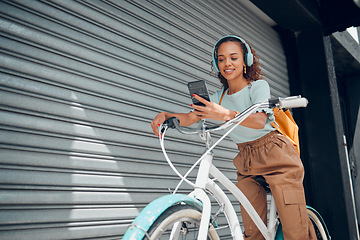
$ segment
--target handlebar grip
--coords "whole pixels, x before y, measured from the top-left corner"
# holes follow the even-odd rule
[[[172,117],[163,122],[163,124],[168,126],[168,128],[176,129],[180,132],[184,134],[197,134],[199,129],[195,128],[182,127],[178,118],[176,117]]]
[[[179,119],[176,117],[172,117],[164,121],[164,125],[165,124],[170,128],[174,129],[176,128],[176,124],[173,122],[177,121],[178,126],[180,123]]]
[[[306,98],[296,97],[291,97],[289,98],[284,98],[279,100],[279,107],[282,108],[293,108],[306,107],[308,104],[308,100]]]

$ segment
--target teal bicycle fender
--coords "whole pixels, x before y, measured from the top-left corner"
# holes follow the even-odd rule
[[[175,194],[171,195],[167,195],[154,200],[145,207],[135,219],[131,225],[126,232],[122,239],[125,240],[140,240],[144,238],[145,234],[156,220],[165,210],[174,205],[180,203],[185,203],[195,207],[202,211],[202,203],[196,199],[183,194]]]
[[[313,208],[307,205],[306,207],[314,212],[317,216],[321,222],[324,227],[324,229],[326,232],[327,236],[329,236],[330,238],[328,239],[331,239],[328,229],[325,223],[325,222],[319,212]]]
[[[275,238],[275,240],[284,240],[283,232],[282,230],[282,226],[280,222],[279,225],[280,226],[278,226]]]

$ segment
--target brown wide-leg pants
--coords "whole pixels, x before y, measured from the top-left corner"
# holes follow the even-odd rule
[[[254,180],[254,176],[263,176],[268,184],[274,197],[276,205],[282,226],[285,240],[297,240],[316,239],[315,232],[313,227],[307,215],[303,185],[304,169],[298,153],[292,144],[287,138],[276,131],[274,131],[252,142],[238,144],[239,153],[234,160],[234,164],[238,171],[238,183],[236,184],[249,200],[257,211],[266,225],[267,221],[267,196],[265,190],[259,183]],[[245,239],[264,239],[260,232],[245,210],[241,206],[242,217],[245,230],[244,235]]]

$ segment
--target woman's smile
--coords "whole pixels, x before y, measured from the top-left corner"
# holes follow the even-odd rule
[[[224,72],[227,73],[232,73],[236,70],[234,69],[225,69]]]

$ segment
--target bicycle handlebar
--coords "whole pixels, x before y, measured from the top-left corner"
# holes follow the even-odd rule
[[[306,107],[308,103],[308,100],[305,98],[300,97],[302,96],[292,96],[294,97],[281,98],[277,98],[269,99],[269,107],[271,108],[276,107],[289,109],[287,108],[293,108]]]
[[[163,124],[168,126],[170,128],[176,129],[180,132],[184,134],[195,134],[207,132],[211,132],[225,129],[234,124],[238,124],[244,120],[255,110],[259,108],[287,108],[285,109],[293,108],[306,107],[308,103],[307,99],[300,96],[291,96],[293,97],[281,98],[272,98],[261,103],[257,103],[251,106],[239,114],[233,119],[213,127],[209,127],[201,125],[199,127],[195,128],[184,127],[180,126],[180,122],[178,118],[174,117],[167,119]]]
[[[274,107],[285,108],[306,107],[308,103],[307,98],[301,98],[301,96],[296,96],[298,97],[294,97],[271,99],[267,100],[261,103],[257,103],[251,106],[238,115],[233,119],[214,127],[206,127],[204,121],[196,128],[192,128],[184,127],[180,126],[180,122],[178,118],[174,117],[168,119],[161,125],[160,125],[159,129],[164,135],[159,134],[160,144],[162,149],[165,157],[170,166],[181,179],[182,179],[175,189],[174,193],[176,192],[183,181],[188,183],[193,186],[196,185],[187,179],[187,177],[189,174],[195,167],[206,155],[211,153],[212,149],[218,145],[221,141],[245,119],[257,109],[260,108],[276,108]],[[198,134],[204,140],[206,144],[207,150],[200,158],[187,172],[184,176],[178,171],[172,163],[167,154],[164,145],[164,139],[167,128],[176,128],[180,132],[184,134]],[[224,129],[230,127],[232,127],[214,143],[212,143],[209,133],[215,131]]]

